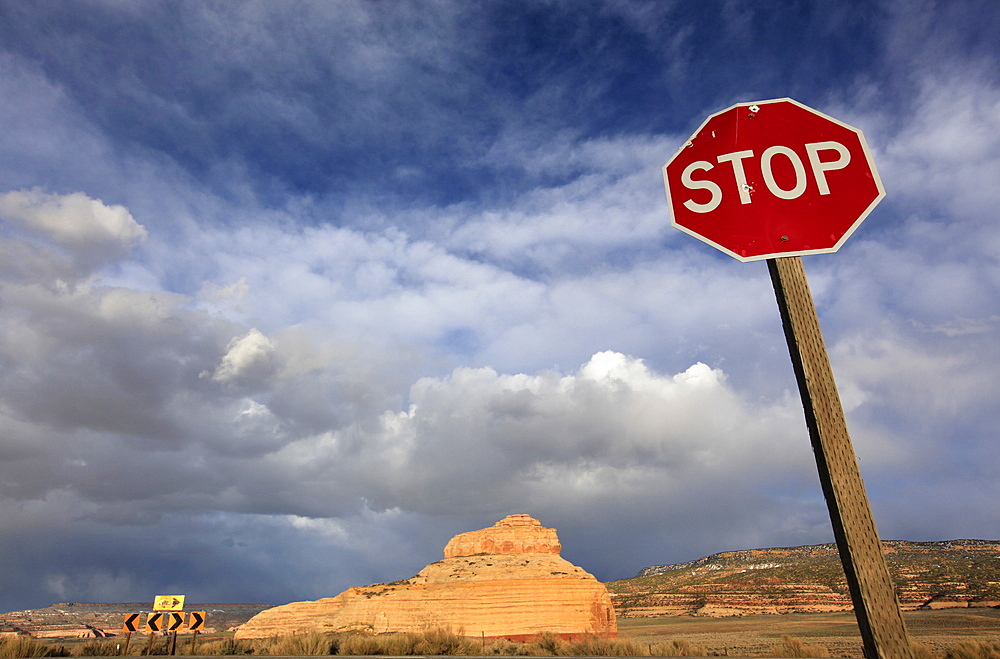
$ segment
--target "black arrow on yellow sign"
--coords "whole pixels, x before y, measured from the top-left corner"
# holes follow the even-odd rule
[[[153,609],[155,611],[165,611],[182,610],[184,607],[185,596],[181,595],[159,595],[154,598]]]
[[[184,625],[186,618],[186,614],[181,612],[173,612],[168,614],[167,629],[169,631],[176,631]]]
[[[189,622],[189,630],[194,632],[203,630],[206,618],[206,612],[202,611],[194,611],[190,613]]]
[[[137,632],[139,627],[141,614],[139,612],[126,614],[123,625],[122,631],[128,633],[133,633]]]
[[[153,633],[160,632],[162,629],[162,624],[161,619],[164,614],[159,612],[155,612],[147,614],[146,625],[146,631]]]

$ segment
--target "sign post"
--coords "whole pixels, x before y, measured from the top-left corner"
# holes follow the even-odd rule
[[[184,624],[187,618],[187,614],[182,612],[172,612],[168,614],[167,629],[171,634],[171,641],[169,654],[173,657],[176,653],[176,646],[178,631]]]
[[[146,656],[150,654],[154,643],[154,637],[162,632],[162,619],[164,614],[160,612],[151,612],[147,614],[146,623],[146,630],[149,636],[145,652]]]
[[[909,642],[860,473],[801,259],[795,256],[767,260],[799,389],[823,491],[862,636],[866,658],[911,657]]]
[[[862,132],[788,98],[738,105],[710,116],[662,170],[673,225],[742,261],[767,260],[823,490],[867,659],[912,659],[912,651],[862,480],[800,255],[835,252],[885,195]]]
[[[142,615],[138,612],[126,614],[123,624],[122,630],[126,635],[124,649],[120,652],[123,656],[127,655],[131,639],[133,633],[137,632],[139,628],[139,622]]]
[[[189,631],[193,632],[189,654],[194,655],[197,642],[198,633],[203,629],[207,614],[205,611],[194,611],[189,614],[188,625]]]

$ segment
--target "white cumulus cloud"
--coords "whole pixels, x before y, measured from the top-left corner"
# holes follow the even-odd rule
[[[120,205],[107,205],[98,199],[93,199],[81,192],[64,195],[48,194],[36,189],[12,191],[0,195],[0,215],[28,230],[44,235],[58,244],[79,249],[108,250],[123,250],[146,239],[147,233],[144,227],[136,221],[125,207]]]
[[[227,351],[212,376],[214,380],[225,383],[240,380],[259,380],[266,379],[274,372],[275,364],[275,349],[272,340],[254,328],[242,336],[233,338],[227,347]]]
[[[0,267],[1,271],[23,281],[49,282],[54,281],[73,282],[92,275],[104,264],[120,261],[131,248],[145,241],[148,232],[123,205],[108,205],[81,192],[62,195],[45,193],[39,187],[28,190],[16,190],[0,194],[0,226],[5,225],[6,231],[0,231],[0,247],[7,256]]]

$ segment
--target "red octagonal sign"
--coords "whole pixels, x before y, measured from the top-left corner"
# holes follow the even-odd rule
[[[736,105],[709,117],[689,140],[664,166],[663,173],[673,225],[742,261],[836,251],[886,194],[861,131],[788,98]]]

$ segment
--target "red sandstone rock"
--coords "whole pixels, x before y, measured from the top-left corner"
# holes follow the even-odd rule
[[[607,589],[590,574],[559,557],[560,546],[555,529],[546,528],[528,515],[511,515],[488,529],[461,534],[452,539],[445,548],[445,559],[427,566],[411,579],[400,582],[351,588],[335,597],[311,602],[300,602],[267,609],[236,629],[236,638],[257,638],[313,632],[361,630],[377,633],[422,631],[442,627],[471,636],[521,638],[547,631],[566,636],[589,634],[611,637],[617,636],[616,616]]]
[[[560,554],[561,548],[555,529],[542,527],[539,521],[525,514],[510,515],[488,528],[459,534],[449,541],[444,550],[445,559],[463,556],[469,556],[483,553],[490,554]]]

